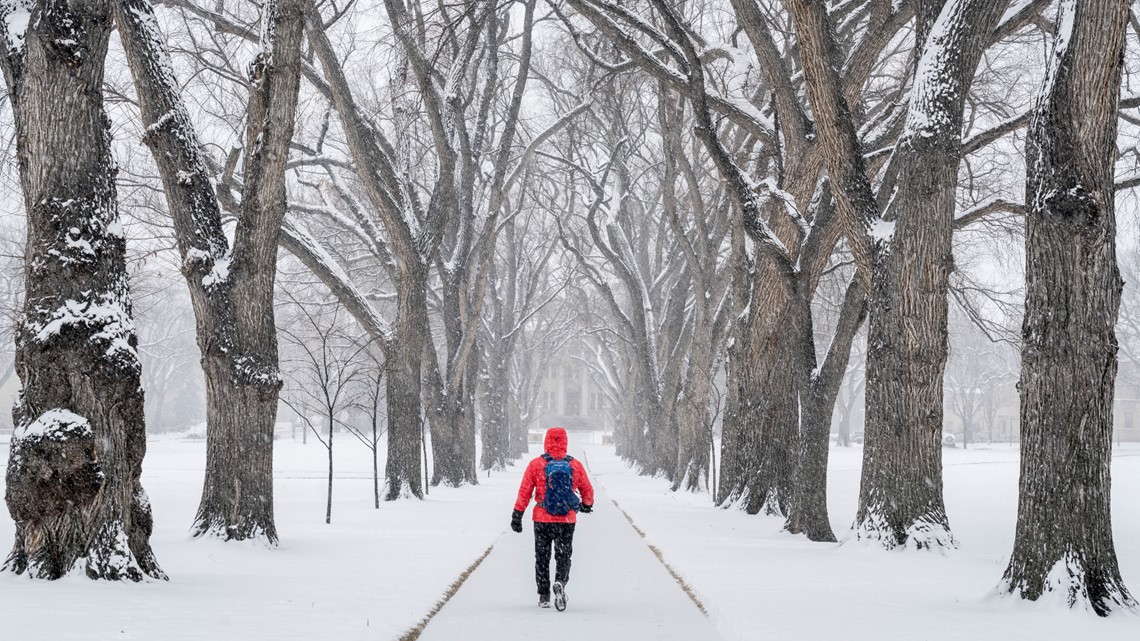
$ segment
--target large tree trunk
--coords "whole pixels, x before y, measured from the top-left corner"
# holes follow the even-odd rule
[[[511,444],[512,427],[508,410],[510,399],[510,376],[509,371],[511,347],[511,338],[497,340],[488,340],[487,353],[485,357],[486,366],[482,389],[483,422],[481,432],[482,446],[481,469],[486,470],[503,470],[512,459]],[[495,320],[491,325],[498,328],[502,327],[501,311],[497,308],[494,312]]]
[[[943,377],[947,355],[948,278],[954,267],[951,248],[964,104],[983,50],[1007,3],[1000,0],[973,0],[946,4],[924,46],[918,67],[906,125],[888,169],[899,167],[895,193],[883,216],[887,222],[880,234],[885,246],[877,257],[872,281],[867,374],[865,443],[859,509],[855,525],[856,538],[877,541],[886,548],[911,545],[921,549],[955,545],[943,502],[942,481]]]
[[[797,285],[806,286],[806,278],[785,279],[789,287],[780,289],[783,301],[770,297],[761,305],[755,297],[752,304],[765,311],[753,315],[744,331],[751,333],[741,345],[734,344],[741,355],[730,360],[729,384],[733,389],[735,408],[725,416],[726,435],[722,442],[722,473],[719,497],[721,503],[742,500],[744,509],[752,514],[786,515],[792,495],[800,419],[801,394],[806,388],[815,363],[809,295],[798,291]]]
[[[243,195],[233,249],[224,235],[219,203],[171,66],[149,2],[142,0],[117,0],[114,9],[147,131],[144,140],[151,150],[161,176],[196,317],[197,336],[207,388],[207,463],[202,498],[195,520],[194,533],[234,540],[261,538],[272,544],[278,540],[273,515],[272,446],[280,381],[272,303],[278,238],[285,210],[284,170],[293,129],[300,73],[300,48],[303,24],[299,0],[265,3],[263,19],[272,27],[264,31],[270,38],[252,67]]]
[[[999,0],[972,0],[944,3],[934,26],[927,31],[934,5],[926,2],[920,9],[919,32],[931,34],[922,45],[907,122],[885,176],[897,180],[897,188],[883,188],[890,197],[886,212],[881,218],[867,175],[855,123],[836,68],[840,59],[826,6],[809,0],[789,0],[804,68],[804,77],[836,200],[864,285],[870,288],[871,321],[868,358],[866,440],[856,537],[877,540],[887,548],[910,544],[920,548],[953,545],[942,498],[941,479],[942,378],[946,352],[947,279],[952,267],[950,248],[963,107],[979,59],[1006,2]]]
[[[442,407],[430,413],[432,451],[434,464],[432,472],[432,485],[444,484],[454,487],[470,484],[477,484],[476,460],[474,396],[470,389],[468,380],[473,377],[466,376],[453,393],[442,398]]]
[[[16,526],[15,544],[3,568],[35,578],[56,579],[78,569],[92,579],[141,581],[144,577],[165,578],[149,546],[153,517],[139,477],[146,446],[144,403],[125,263],[125,239],[119,222],[109,120],[103,110],[102,89],[111,18],[107,2],[36,2],[26,36],[26,53],[11,49],[2,53],[17,126],[17,151],[27,216],[24,308],[16,333],[16,365],[23,387],[13,411],[15,428],[6,476],[6,502]]]
[[[691,347],[684,388],[676,404],[678,442],[673,490],[700,491],[707,489],[712,429],[709,401],[714,371],[714,357],[717,350],[713,344],[712,323],[700,312],[696,336]]]
[[[798,458],[795,474],[794,495],[787,518],[786,529],[793,534],[804,533],[811,541],[830,542],[836,541],[829,519],[827,505],[827,466],[829,454],[831,420],[839,390],[847,367],[853,340],[866,315],[866,300],[862,284],[853,279],[846,291],[835,334],[822,366],[811,376],[807,392],[801,396],[802,412]]]
[[[748,465],[751,449],[746,447],[747,434],[741,429],[740,412],[740,388],[745,360],[742,355],[746,351],[739,336],[730,337],[725,366],[726,374],[726,396],[721,428],[721,438],[719,474],[715,497],[716,505],[727,507],[739,499],[743,489],[744,470]]]
[[[263,48],[252,65],[245,150],[243,195],[229,269],[234,324],[235,352],[222,368],[207,364],[208,390],[213,393],[211,411],[219,422],[208,426],[206,472],[203,490],[194,528],[196,534],[239,540],[261,538],[275,544],[277,537],[273,515],[273,445],[280,378],[273,302],[278,240],[286,208],[285,168],[294,125],[300,77],[300,54],[304,23],[301,0],[274,0],[263,4]]]
[[[455,487],[467,484],[477,484],[475,430],[475,410],[473,388],[477,370],[474,345],[465,351],[466,331],[477,332],[476,327],[464,327],[461,309],[464,305],[462,288],[466,279],[462,270],[457,274],[446,274],[444,286],[444,333],[446,337],[446,378],[441,375],[435,349],[430,339],[425,342],[428,347],[424,354],[429,403],[429,416],[433,461],[432,485],[444,484]],[[480,323],[477,315],[466,321],[475,324]]]
[[[385,475],[385,500],[389,501],[404,497],[423,498],[423,481],[421,469],[421,448],[423,433],[421,397],[424,342],[427,329],[426,306],[426,275],[423,266],[405,266],[397,280],[397,320],[395,337],[385,349],[386,358],[388,435],[387,457]]]
[[[1125,27],[1129,16],[1128,4],[1120,0],[1062,1],[1054,49],[1027,138],[1026,296],[1020,386],[1021,416],[1021,474],[1018,517],[1014,549],[1000,589],[1033,601],[1056,591],[1073,607],[1089,607],[1102,617],[1117,609],[1136,606],[1120,576],[1112,535],[1110,505],[1110,467],[1114,385],[1117,368],[1117,345],[1114,328],[1123,287],[1116,260],[1113,173]]]
[[[792,288],[778,321],[768,325],[777,330],[771,341],[756,341],[767,348],[755,357],[755,366],[759,373],[759,385],[748,389],[747,407],[752,408],[748,420],[757,422],[759,439],[758,466],[746,481],[747,499],[744,506],[747,512],[786,516],[792,496],[798,447],[803,392],[807,389],[810,375],[816,366],[809,295]],[[799,286],[804,279],[796,279]]]

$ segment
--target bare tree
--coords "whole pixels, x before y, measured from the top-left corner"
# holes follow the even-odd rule
[[[311,11],[307,31],[325,78],[369,212],[383,229],[397,295],[392,330],[384,326],[375,333],[387,363],[389,448],[386,497],[421,496],[419,469],[421,398],[427,401],[422,414],[429,418],[435,464],[431,482],[455,485],[477,482],[476,469],[474,392],[477,379],[481,312],[494,249],[518,157],[512,152],[529,66],[534,2],[524,2],[521,48],[505,113],[492,109],[507,84],[500,79],[499,50],[507,45],[508,12],[491,3],[474,3],[461,15],[451,15],[448,7],[421,21],[419,5],[384,2],[398,54],[406,71],[405,97],[395,102],[395,132],[387,132],[368,123],[318,13]],[[421,157],[413,160],[413,132],[422,125],[429,137]],[[443,346],[438,349],[431,323],[431,303],[437,303]],[[483,161],[491,162],[491,176],[482,176]],[[347,307],[356,317],[363,313],[356,305]],[[486,189],[486,202],[473,197]],[[438,276],[438,292],[433,287],[432,272]],[[501,131],[490,119],[500,117]],[[531,144],[545,139],[540,133]]]
[[[44,1],[0,3],[0,62],[15,114],[18,159],[27,220],[24,306],[16,334],[16,369],[24,386],[13,412],[16,426],[6,476],[6,502],[16,525],[16,539],[3,568],[35,578],[58,579],[77,569],[92,579],[139,581],[146,577],[165,578],[150,547],[153,515],[139,478],[146,446],[143,392],[125,263],[125,239],[119,217],[109,121],[103,107],[104,66],[112,24],[109,2]],[[25,33],[12,31],[10,25],[27,24]]]
[[[518,224],[513,217],[505,222],[498,254],[492,264],[488,288],[489,299],[484,318],[485,336],[484,345],[483,410],[481,467],[485,470],[499,470],[526,450],[525,420],[517,414],[519,386],[512,384],[512,370],[522,363],[516,358],[518,348],[535,316],[558,297],[565,285],[552,280],[547,266],[556,247],[551,235],[542,234],[538,215]],[[524,205],[520,196],[519,208]]]
[[[340,306],[334,302],[329,310],[322,311],[319,304],[301,300],[286,292],[298,322],[280,329],[296,356],[289,368],[287,375],[292,384],[282,399],[301,419],[327,451],[328,463],[326,523],[331,523],[334,469],[334,438],[338,425],[345,425],[339,416],[353,403],[350,394],[355,388],[366,364],[363,354],[369,343],[356,336],[345,327]],[[322,423],[328,429],[322,437],[320,428]],[[319,415],[320,422],[312,420]]]
[[[1027,143],[1026,296],[1020,386],[1021,414],[1021,473],[1018,518],[1014,548],[999,589],[1032,601],[1058,591],[1071,607],[1088,607],[1100,615],[1137,606],[1120,576],[1112,535],[1110,508],[1110,465],[1114,388],[1117,366],[1116,322],[1122,287],[1115,251],[1114,160],[1128,4],[1117,0],[1061,1],[1046,78],[1033,113]]]
[[[238,223],[232,246],[224,232],[218,194],[171,65],[165,39],[159,31],[150,2],[143,0],[119,0],[111,3],[133,77],[146,132],[144,138],[159,169],[196,318],[198,342],[207,384],[207,462],[203,493],[194,525],[195,534],[233,540],[262,539],[274,545],[278,538],[273,516],[272,453],[280,379],[273,305],[278,240],[285,212],[286,195],[285,172],[298,95],[303,18],[302,0],[272,0],[263,4],[260,52],[250,68],[241,202],[234,207]]]
[[[359,396],[352,404],[354,408],[363,412],[368,421],[368,429],[363,429],[351,423],[345,423],[344,427],[369,449],[372,456],[373,470],[374,507],[379,510],[381,498],[380,491],[379,455],[381,438],[386,434],[385,417],[383,413],[385,400],[384,369],[382,358],[370,350],[366,350],[362,356],[366,360],[358,377]]]
[[[942,383],[946,351],[947,280],[951,270],[950,241],[955,223],[955,191],[962,147],[963,111],[968,91],[984,48],[989,44],[1007,3],[999,0],[924,5],[917,17],[916,41],[920,46],[906,118],[877,194],[873,191],[850,108],[836,70],[836,35],[823,5],[805,0],[787,2],[795,22],[808,91],[840,213],[869,295],[870,321],[867,366],[867,418],[859,511],[855,526],[855,537],[878,541],[888,549],[909,544],[921,548],[955,545],[943,504],[941,479]]]

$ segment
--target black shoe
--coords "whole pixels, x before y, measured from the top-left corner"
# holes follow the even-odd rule
[[[540,608],[550,608],[550,595],[539,595],[539,600],[538,604]]]
[[[566,609],[567,601],[565,590],[563,583],[558,581],[554,582],[552,587],[554,596],[554,603],[556,610],[563,611]]]

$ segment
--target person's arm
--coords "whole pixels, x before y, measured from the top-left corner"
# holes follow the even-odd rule
[[[529,504],[535,488],[534,475],[532,471],[533,462],[524,472],[514,509],[512,513],[511,528],[515,533],[522,533],[522,519],[524,512]]]
[[[594,502],[594,489],[586,472],[585,467],[581,462],[576,459],[574,461],[575,465],[574,476],[577,487],[575,488],[579,493],[583,509],[579,510],[585,513],[591,512]]]
[[[534,465],[533,460],[527,467],[524,473],[519,489],[514,510],[521,512],[525,511],[531,500],[535,489],[535,483],[533,469]]]

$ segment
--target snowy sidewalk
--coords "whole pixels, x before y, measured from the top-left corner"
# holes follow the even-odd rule
[[[578,516],[571,575],[567,588],[568,610],[539,609],[533,573],[533,533],[530,510],[526,514],[523,533],[505,532],[489,555],[425,629],[420,641],[509,641],[530,639],[586,641],[612,639],[632,641],[714,641],[720,638],[710,621],[703,616],[608,497],[598,478],[590,476],[596,487],[595,512]],[[509,506],[504,511],[504,525],[509,520]],[[513,495],[504,498],[504,506],[513,502]]]

